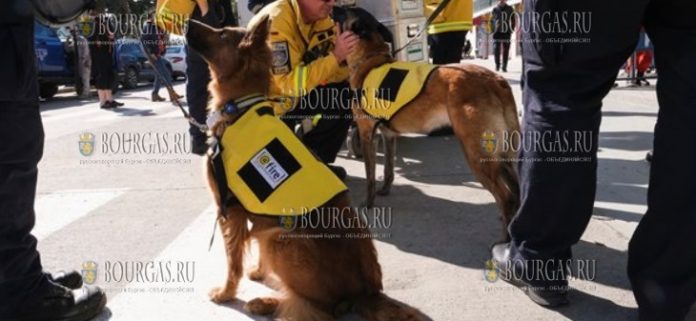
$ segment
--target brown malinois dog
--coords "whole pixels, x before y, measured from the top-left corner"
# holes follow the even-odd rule
[[[506,133],[515,138],[520,136],[511,134],[519,131],[519,123],[514,99],[510,86],[504,78],[485,68],[466,64],[451,64],[434,69],[418,86],[422,86],[414,99],[404,105],[387,121],[370,116],[359,99],[353,99],[353,115],[357,125],[364,157],[368,187],[365,205],[373,206],[375,194],[388,195],[394,179],[395,139],[400,133],[412,133],[427,134],[438,128],[451,126],[462,147],[469,166],[482,185],[492,193],[501,211],[504,230],[519,206],[519,186],[514,159],[517,155],[511,150],[503,150],[494,145],[487,151],[484,145],[495,141]],[[359,36],[360,40],[354,51],[347,58],[350,74],[350,83],[355,92],[361,91],[365,95],[372,94],[371,88],[364,88],[364,81],[374,69],[395,61],[386,42],[392,42],[392,36],[389,30],[362,8],[334,8],[334,18],[344,30],[350,30]],[[376,150],[373,142],[376,125],[386,137],[385,152],[384,185],[376,193],[375,172]]]
[[[218,303],[235,299],[239,283],[243,273],[243,260],[245,249],[252,237],[258,241],[260,252],[259,267],[250,274],[251,278],[259,281],[272,274],[282,283],[285,294],[282,298],[256,298],[245,304],[245,309],[254,314],[276,316],[284,320],[303,321],[334,321],[337,315],[353,311],[371,321],[401,320],[423,320],[422,315],[415,309],[397,302],[382,293],[382,275],[372,238],[353,238],[349,236],[370,233],[366,225],[298,228],[288,231],[280,226],[278,216],[253,214],[234,199],[223,199],[219,190],[229,188],[218,183],[214,166],[211,161],[215,156],[209,156],[207,167],[208,182],[218,208],[217,214],[227,256],[228,271],[227,280],[223,286],[210,290],[210,299]],[[272,54],[267,42],[269,24],[267,15],[248,32],[243,28],[216,29],[195,21],[190,22],[186,37],[189,47],[202,56],[209,65],[212,80],[208,86],[213,98],[209,105],[209,113],[220,113],[219,118],[210,125],[211,137],[221,138],[228,129],[245,116],[243,110],[231,113],[227,110],[228,103],[250,95],[267,93],[271,85]],[[359,216],[351,206],[348,191],[343,191],[326,202],[321,208],[339,208],[342,220],[353,221]],[[308,236],[331,233],[340,237],[328,239]],[[240,140],[249,140],[253,137],[231,137]],[[236,153],[227,146],[227,153]],[[302,190],[296,196],[303,197]],[[247,222],[253,223],[250,230]],[[318,215],[314,212],[305,215]]]

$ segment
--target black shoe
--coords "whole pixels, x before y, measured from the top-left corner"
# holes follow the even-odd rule
[[[72,290],[49,281],[50,285],[46,291],[28,299],[21,305],[15,313],[6,318],[2,315],[2,320],[19,321],[52,321],[56,320],[65,321],[85,321],[91,319],[99,314],[103,309],[107,300],[106,296],[102,290],[95,286],[84,286],[80,288]]]
[[[495,68],[496,72],[500,70],[500,66],[496,66]]]
[[[68,272],[62,271],[56,273],[46,274],[50,281],[61,285],[70,289],[77,289],[83,286],[83,282],[82,275],[76,271],[70,271]]]
[[[347,176],[347,174],[346,170],[342,167],[334,165],[328,165],[327,163],[327,165],[332,172],[341,180],[345,180]]]
[[[106,101],[99,107],[102,109],[113,109],[117,107],[110,101]]]
[[[568,304],[567,295],[567,280],[557,281],[558,285],[541,285],[533,285],[530,281],[523,278],[519,278],[514,276],[526,276],[524,264],[515,264],[522,261],[513,261],[510,257],[510,243],[503,243],[493,246],[492,251],[492,261],[498,271],[499,277],[505,281],[519,288],[534,302],[545,307],[556,307]]]
[[[192,135],[191,140],[191,152],[194,154],[201,156],[205,155],[207,153],[208,147],[205,137],[193,137]]]
[[[507,68],[505,65],[503,68],[502,66],[502,71],[505,72],[507,72]]]
[[[113,100],[109,102],[115,107],[119,107],[124,105],[125,104],[120,102]]]

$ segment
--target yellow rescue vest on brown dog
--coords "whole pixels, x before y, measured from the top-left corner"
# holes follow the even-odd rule
[[[274,115],[271,104],[263,100],[249,108],[232,124],[226,128],[220,142],[223,165],[228,187],[246,210],[256,214],[281,216],[302,215],[325,204],[335,196],[348,188],[326,165],[319,161],[283,122]]]
[[[438,66],[429,64],[405,62],[394,62],[385,64],[370,71],[363,82],[361,93],[361,99],[362,109],[371,116],[379,119],[388,121],[400,109],[418,96],[422,91],[429,76]]]

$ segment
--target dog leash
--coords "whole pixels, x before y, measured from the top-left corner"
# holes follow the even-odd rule
[[[184,118],[193,126],[197,128],[201,133],[205,134],[208,130],[208,126],[200,123],[187,112],[183,107],[180,101],[171,84],[164,81],[164,77],[160,72],[155,66],[154,62],[151,56],[145,48],[142,42],[142,37],[138,37],[141,39],[138,43],[140,48],[145,54],[146,58],[150,64],[156,76],[163,80],[162,82],[167,90],[172,101],[179,108],[183,114]]]
[[[411,44],[417,39],[419,39],[422,34],[434,20],[444,9],[451,0],[443,0],[436,8],[428,18],[425,24],[415,37],[414,37],[403,46],[400,48],[392,52],[392,55],[395,56],[401,51],[407,47]]]

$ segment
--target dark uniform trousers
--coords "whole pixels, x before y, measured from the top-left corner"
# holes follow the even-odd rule
[[[459,63],[461,59],[467,31],[452,31],[429,35],[428,40],[430,47],[432,60],[433,64],[442,64]]]
[[[511,43],[511,34],[494,34],[493,39],[493,47],[494,61],[497,69],[502,64],[502,69],[507,69],[508,62],[509,58],[509,54]]]
[[[303,143],[319,157],[326,164],[333,163],[345,140],[352,120],[352,112],[350,108],[351,91],[348,82],[332,83],[317,87],[301,98],[294,108],[281,117],[286,124],[292,128],[299,121],[305,118],[310,118],[320,114],[321,118],[312,130],[302,136]]]
[[[33,20],[29,12],[13,13],[12,9],[7,16],[0,15],[0,41],[6,49],[0,50],[0,60],[5,64],[0,74],[0,315],[8,313],[30,295],[41,291],[49,286],[47,277],[43,274],[39,254],[36,249],[37,239],[30,234],[35,222],[34,204],[37,181],[37,165],[42,156],[44,135],[39,109],[33,38]]]
[[[187,45],[186,61],[187,65],[186,70],[187,77],[186,90],[186,97],[190,115],[199,123],[205,124],[207,115],[206,110],[209,98],[208,85],[211,79],[210,72],[207,64],[199,54],[192,50]],[[196,8],[191,18],[205,23],[213,27],[220,27],[220,22],[212,5],[205,16],[201,16],[200,9]],[[206,137],[197,127],[190,125],[189,130],[190,136],[201,141],[205,141]]]
[[[571,257],[570,247],[578,242],[592,215],[596,184],[598,130],[600,125],[602,100],[612,87],[618,70],[635,48],[641,26],[645,27],[655,46],[655,55],[659,79],[657,90],[659,109],[654,135],[654,156],[651,166],[647,201],[648,209],[638,226],[629,244],[628,273],[639,308],[641,320],[678,320],[683,318],[696,298],[696,203],[694,197],[696,174],[696,23],[692,16],[696,11],[696,2],[692,0],[637,0],[625,2],[595,0],[573,1],[546,1],[524,0],[525,17],[535,14],[571,12],[591,12],[591,28],[586,32],[569,32],[539,28],[524,33],[523,95],[525,111],[522,127],[525,135],[534,132],[572,130],[592,132],[593,144],[588,152],[567,153],[539,150],[521,150],[519,167],[521,179],[521,207],[509,227],[512,240],[513,259],[566,259]],[[542,160],[550,156],[570,156],[589,157],[592,161],[558,162]],[[558,39],[585,38],[587,42],[559,42]],[[531,19],[523,19],[525,28],[530,28]],[[542,161],[523,160],[541,157]]]

